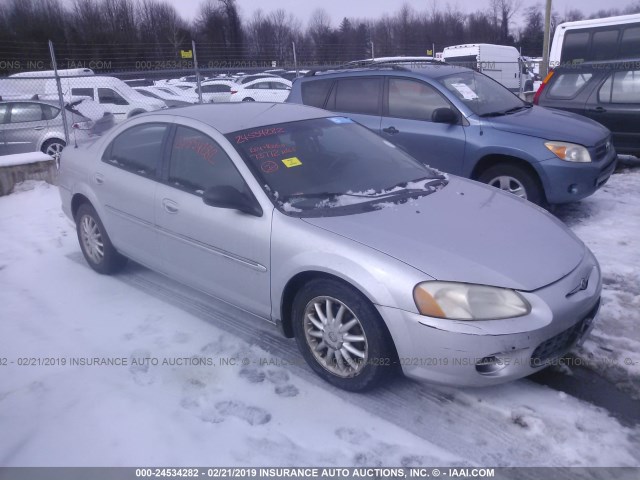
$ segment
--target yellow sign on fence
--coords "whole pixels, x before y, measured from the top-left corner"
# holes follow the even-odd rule
[[[184,59],[189,59],[193,58],[193,54],[192,50],[182,50],[180,51],[181,55],[181,58]]]

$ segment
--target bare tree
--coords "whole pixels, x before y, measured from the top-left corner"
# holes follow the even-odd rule
[[[513,43],[513,39],[509,33],[509,23],[513,17],[521,7],[522,3],[522,0],[491,0],[490,4],[496,24],[499,24],[500,28],[500,35],[499,40],[501,44]]]

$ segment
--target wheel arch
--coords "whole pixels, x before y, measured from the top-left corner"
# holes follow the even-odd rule
[[[531,163],[523,159],[513,155],[505,154],[487,154],[481,158],[475,165],[471,173],[470,178],[474,180],[477,180],[483,172],[492,167],[499,164],[508,164],[517,166],[526,170],[542,185],[542,180],[537,170],[533,167]]]
[[[382,317],[369,295],[354,283],[344,278],[329,272],[317,270],[306,270],[298,273],[291,278],[284,287],[280,303],[280,319],[278,322],[280,328],[285,337],[290,338],[294,337],[292,313],[293,303],[297,293],[306,285],[313,280],[322,279],[331,280],[349,287],[353,289],[363,296],[371,304],[378,315],[382,327],[386,333],[391,346],[393,355],[397,358],[398,356],[395,340],[386,321]]]

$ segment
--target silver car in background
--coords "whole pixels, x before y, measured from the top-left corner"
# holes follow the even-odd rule
[[[419,163],[398,148],[353,121],[318,109],[295,104],[251,103],[192,106],[141,115],[122,123],[93,144],[64,151],[59,180],[63,211],[76,223],[80,246],[89,265],[99,273],[115,273],[131,259],[279,326],[286,336],[295,337],[303,357],[317,374],[340,388],[357,391],[372,387],[400,368],[408,376],[442,384],[480,386],[495,384],[531,375],[565,353],[588,333],[600,305],[601,275],[597,261],[587,247],[553,216],[524,200],[476,182],[442,174]]]
[[[23,99],[15,99],[0,101],[0,155],[14,154],[41,151],[51,156],[58,162],[62,151],[66,145],[64,125],[59,102],[55,100]],[[102,134],[114,125],[114,118],[112,114],[106,111],[98,104],[87,98],[73,98],[65,104],[67,125],[71,140],[74,144],[81,143],[91,138]]]

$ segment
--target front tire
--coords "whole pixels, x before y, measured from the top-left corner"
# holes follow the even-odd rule
[[[344,283],[329,279],[318,279],[310,282],[301,288],[294,299],[292,311],[293,328],[298,346],[305,360],[315,373],[331,384],[345,390],[357,392],[373,388],[382,382],[395,368],[395,353],[390,336],[382,319],[370,301],[354,288]]]
[[[480,174],[478,180],[489,185],[510,193],[527,200],[540,206],[545,206],[546,203],[543,189],[538,179],[525,169],[517,165],[503,163],[492,166]]]
[[[79,207],[75,217],[77,234],[81,249],[88,264],[97,272],[101,274],[110,274],[115,273],[123,268],[127,262],[127,258],[118,253],[113,246],[109,237],[97,213],[92,205],[85,203]]]

